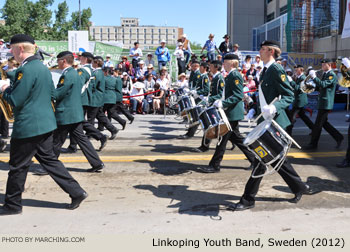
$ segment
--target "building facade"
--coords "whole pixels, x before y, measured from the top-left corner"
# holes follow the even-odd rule
[[[178,39],[183,33],[183,28],[178,27],[158,26],[140,26],[138,18],[121,18],[121,26],[91,26],[89,32],[92,39],[96,41],[117,41],[123,43],[123,48],[130,48],[134,46],[134,42],[139,42],[141,48],[145,49],[154,48],[159,46],[161,40],[165,40],[168,45],[175,45]]]

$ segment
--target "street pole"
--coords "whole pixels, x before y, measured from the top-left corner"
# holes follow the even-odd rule
[[[81,30],[81,9],[80,0],[79,1],[79,30]]]

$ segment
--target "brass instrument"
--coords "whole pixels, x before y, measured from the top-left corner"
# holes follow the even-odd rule
[[[1,110],[2,110],[6,120],[10,123],[13,123],[14,121],[14,116],[12,107],[8,102],[3,99],[3,94],[0,94],[0,104]],[[2,64],[0,65],[1,79],[4,80],[5,80],[7,76],[6,72],[3,69],[3,68],[5,65],[6,64]]]
[[[343,63],[340,68],[340,69],[342,76],[339,80],[339,85],[346,88],[350,87],[350,68],[346,68],[346,67]]]
[[[316,88],[316,85],[310,75],[310,74],[305,78],[306,79],[302,81],[300,85],[300,88],[302,92],[308,94],[314,92]],[[316,73],[320,71],[323,71],[321,70],[317,70]]]

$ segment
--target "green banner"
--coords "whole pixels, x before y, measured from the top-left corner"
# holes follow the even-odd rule
[[[94,55],[102,56],[105,60],[107,54],[110,54],[111,56],[111,60],[114,64],[118,63],[121,59],[120,60],[120,56],[123,50],[121,47],[114,46],[105,44],[100,42],[96,42],[95,44]]]
[[[55,53],[56,55],[60,52],[69,50],[68,49],[68,42],[66,41],[36,41],[36,44],[43,50],[48,53]]]

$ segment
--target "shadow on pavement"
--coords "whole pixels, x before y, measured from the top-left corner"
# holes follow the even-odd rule
[[[167,154],[168,153],[179,153],[192,151],[193,148],[192,147],[182,146],[176,146],[169,144],[156,144],[150,145],[151,144],[147,145],[141,145],[139,146],[146,147],[151,147],[155,148],[150,151],[152,152],[163,153]]]
[[[22,205],[24,206],[35,207],[46,208],[65,209],[68,205],[68,203],[59,203],[48,201],[43,200],[27,199],[22,199]],[[5,195],[0,193],[0,201],[4,203]]]

